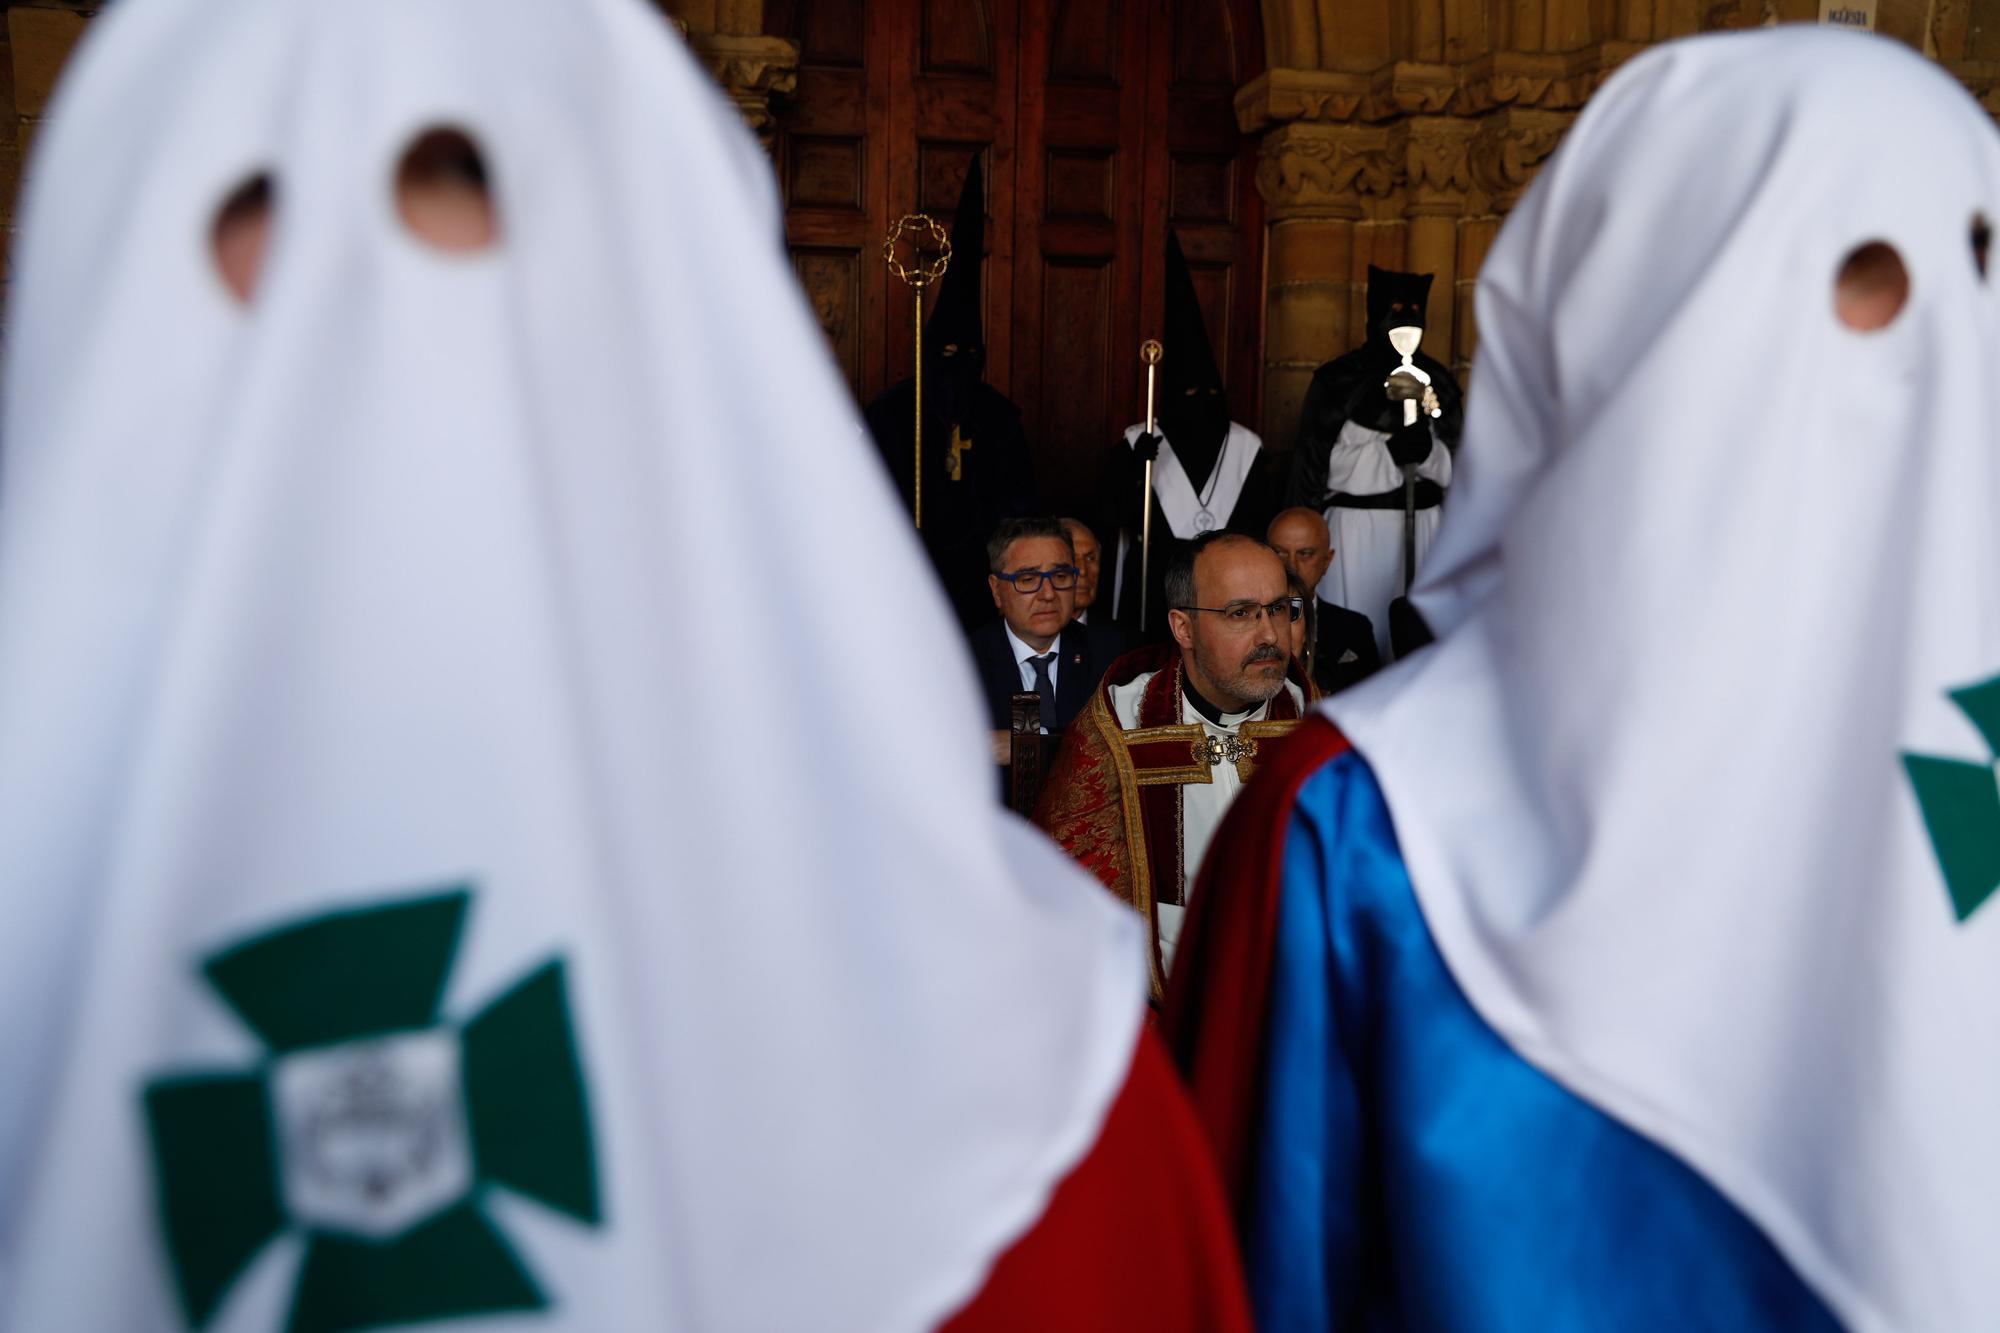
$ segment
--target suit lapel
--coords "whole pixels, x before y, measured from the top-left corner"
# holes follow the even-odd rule
[[[1072,624],[1059,635],[1056,645],[1059,667],[1056,682],[1057,699],[1054,714],[1061,724],[1067,724],[1081,709],[1097,679],[1098,674],[1093,668],[1088,637],[1082,626]]]
[[[1011,694],[1022,690],[1018,666],[1013,657],[1011,645],[1001,627],[994,623],[991,633],[980,638],[977,656],[995,726],[1006,726]]]

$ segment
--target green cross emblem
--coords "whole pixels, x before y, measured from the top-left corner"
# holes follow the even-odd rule
[[[548,1307],[549,1301],[484,1207],[488,1191],[502,1186],[595,1227],[601,1216],[585,1085],[569,1016],[562,959],[546,961],[462,1023],[438,1013],[472,894],[465,886],[418,897],[301,919],[222,949],[200,964],[206,981],[267,1048],[253,1067],[175,1073],[147,1083],[143,1097],[167,1254],[188,1327],[203,1328],[259,1252],[283,1233],[298,1232],[306,1242],[286,1327],[289,1333],[322,1333]]]
[[[1959,921],[1964,922],[2000,888],[2000,676],[1950,693],[1950,697],[1985,738],[1993,755],[1985,763],[1907,753],[1902,758],[1918,801]]]

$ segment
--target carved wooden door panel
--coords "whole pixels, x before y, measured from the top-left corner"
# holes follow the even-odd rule
[[[1227,0],[1022,0],[1021,110],[1017,128],[1014,355],[1011,393],[1023,411],[1044,497],[1055,508],[1074,511],[1094,492],[1106,449],[1144,411],[1139,343],[1160,335],[1164,322],[1163,270],[1169,226],[1180,234],[1236,416],[1254,427],[1260,403],[1261,216],[1254,187],[1254,144],[1236,131],[1233,92],[1262,68],[1255,5]]]
[[[1011,183],[1016,106],[1017,6],[1008,0],[906,0],[906,20],[893,28],[889,52],[892,72],[887,223],[912,212],[927,213],[950,227],[969,162],[979,156],[986,184],[986,255],[981,290],[988,341],[988,380],[1006,390],[1010,350],[1003,332],[1011,326],[1010,273],[1015,213]],[[892,276],[886,296],[889,382],[908,374],[914,357],[913,292]],[[955,253],[953,266],[980,261],[978,256]]]
[[[780,110],[773,151],[785,203],[787,239],[795,267],[846,378],[864,402],[884,385],[887,350],[884,340],[885,294],[877,251],[884,228],[889,159],[882,146],[886,142],[889,70],[869,21],[885,19],[888,6],[859,0],[777,0],[766,8],[769,32],[800,42],[801,62],[796,93]]]
[[[1021,409],[1035,459],[1038,485],[1053,508],[1075,512],[1094,489],[1103,451],[1130,415],[1146,271],[1146,219],[1157,212],[1161,193],[1157,163],[1149,178],[1147,121],[1156,101],[1148,79],[1154,0],[1023,0],[1022,106],[1016,175],[1017,217],[1013,380],[1009,392]]]
[[[1235,418],[1256,429],[1262,406],[1263,216],[1256,186],[1257,142],[1238,131],[1234,113],[1234,91],[1262,71],[1263,43],[1255,6],[1208,0],[1173,0],[1170,19],[1154,60],[1164,68],[1166,87],[1165,142],[1152,150],[1165,154],[1165,207],[1148,215],[1162,218],[1179,237],[1193,277]],[[1155,336],[1165,316],[1156,280],[1147,284],[1155,302],[1141,310],[1146,336]],[[1165,236],[1158,237],[1159,263],[1147,271],[1156,274],[1164,262]]]
[[[889,273],[881,257],[880,244],[893,220],[911,212],[928,212],[949,226],[969,161],[980,156],[987,180],[987,272],[982,287],[989,341],[989,378],[1004,390],[1008,381],[1013,209],[1011,182],[1018,9],[1012,0],[781,0],[766,9],[770,31],[801,42],[798,92],[781,111],[773,148],[785,200],[787,237],[794,264],[857,398],[864,403],[910,370],[913,353],[913,292]]]
[[[1255,144],[1235,130],[1232,93],[1262,68],[1255,0],[771,0],[769,30],[802,43],[799,84],[774,141],[793,262],[860,402],[910,372],[913,296],[881,263],[880,241],[895,218],[919,210],[949,222],[968,162],[980,155],[986,176],[988,221],[984,279],[989,381],[1021,406],[1044,498],[1053,509],[1076,511],[1094,490],[1105,449],[1143,408],[1136,348],[1164,324],[1160,282],[1169,225],[1182,237],[1237,417],[1253,425],[1260,402],[1261,219],[1253,186]]]

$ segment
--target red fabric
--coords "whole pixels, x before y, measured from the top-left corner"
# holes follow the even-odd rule
[[[1203,1136],[1156,1035],[1149,1028],[1141,1033],[1130,1074],[1092,1151],[1058,1187],[1040,1222],[1001,1257],[979,1296],[942,1327],[941,1333],[1058,1333],[1062,1331],[1143,1330],[1147,1333],[1250,1333],[1252,1322],[1231,1223]]]
[[[1136,907],[1140,901],[1134,853],[1128,837],[1119,769],[1114,756],[1114,735],[1121,729],[1110,702],[1112,686],[1128,683],[1149,671],[1171,673],[1178,653],[1172,644],[1151,644],[1116,658],[1100,681],[1089,704],[1081,710],[1064,735],[1045,778],[1032,820],[1120,899]],[[1170,842],[1165,849],[1178,855],[1178,842]]]
[[[1176,647],[1157,643],[1122,655],[1108,668],[1093,697],[1069,727],[1046,776],[1032,820],[1114,894],[1146,915],[1152,952],[1153,1004],[1164,1004],[1165,985],[1154,906],[1183,902],[1182,788],[1174,779],[1161,780],[1166,770],[1205,772],[1197,743],[1204,734],[1197,724],[1181,724],[1182,674]],[[1132,682],[1148,671],[1155,673],[1142,695],[1137,720],[1140,729],[1168,728],[1170,738],[1133,742],[1110,704],[1112,687]],[[1300,717],[1299,706],[1288,690],[1271,699],[1265,722],[1290,722]],[[1129,816],[1135,814],[1145,847],[1146,883],[1141,885]],[[1294,661],[1288,677],[1309,700],[1317,695]],[[1128,796],[1138,807],[1128,810]]]
[[[1252,1177],[1255,1134],[1261,1118],[1271,968],[1276,933],[1284,843],[1297,793],[1308,778],[1350,746],[1332,722],[1315,715],[1273,748],[1232,807],[1209,849],[1177,951],[1166,1003],[1163,1032],[1193,1095],[1195,1108],[1210,1139],[1234,1213],[1241,1219]]]

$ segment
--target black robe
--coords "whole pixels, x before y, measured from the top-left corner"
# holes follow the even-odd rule
[[[1382,385],[1402,360],[1384,338],[1377,338],[1319,367],[1310,382],[1301,414],[1285,503],[1323,512],[1336,501],[1325,485],[1330,455],[1344,424],[1351,419],[1368,428],[1391,432],[1402,424],[1401,404],[1390,401]],[[1450,368],[1419,350],[1412,361],[1429,375],[1442,413],[1433,423],[1436,435],[1448,448],[1455,449],[1463,429],[1463,393]]]
[[[1183,544],[1172,533],[1156,492],[1149,497],[1152,514],[1152,550],[1148,572],[1147,623],[1142,633],[1139,621],[1141,566],[1141,515],[1138,500],[1145,468],[1130,445],[1121,440],[1110,447],[1095,502],[1093,528],[1106,536],[1105,571],[1097,605],[1109,609],[1114,589],[1123,586],[1115,617],[1134,645],[1170,639],[1166,616],[1164,573],[1176,549]],[[1264,541],[1269,524],[1282,506],[1284,483],[1281,465],[1268,448],[1261,449],[1228,516],[1219,516],[1218,527]],[[1115,579],[1116,542],[1122,532],[1127,544],[1122,582]]]
[[[968,403],[956,409],[958,435],[971,443],[959,452],[959,475],[955,480],[948,469],[954,425],[940,412],[931,376],[927,373],[924,440],[923,541],[937,575],[967,633],[995,616],[987,581],[986,542],[1002,519],[1036,511],[1036,493],[1019,411],[1009,399],[983,382],[975,383]],[[908,512],[912,504],[914,381],[907,378],[886,390],[865,410],[867,424]]]

